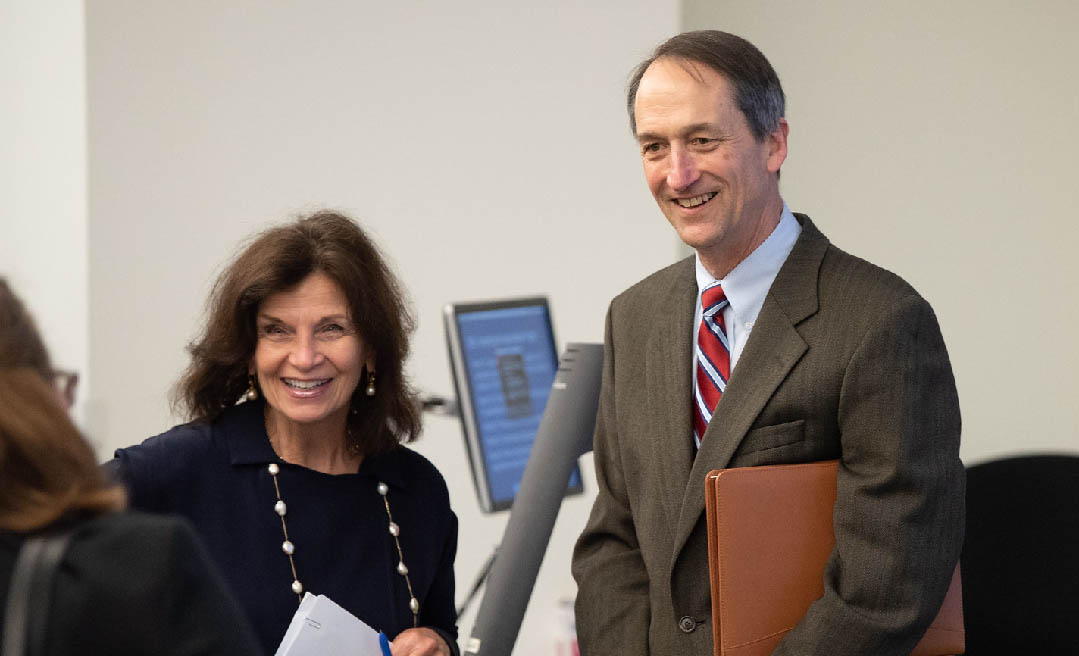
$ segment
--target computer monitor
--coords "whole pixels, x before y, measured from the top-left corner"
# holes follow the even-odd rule
[[[487,513],[510,508],[516,495],[558,367],[558,359],[548,302],[544,296],[483,302],[451,303],[444,308],[444,318],[453,376],[472,473],[481,507]],[[578,494],[583,490],[579,468],[574,469],[566,494]]]

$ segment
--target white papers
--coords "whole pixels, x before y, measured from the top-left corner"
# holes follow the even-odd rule
[[[379,642],[379,633],[325,596],[306,593],[288,628],[275,656],[382,656]]]

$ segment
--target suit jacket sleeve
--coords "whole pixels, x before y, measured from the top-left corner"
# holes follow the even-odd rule
[[[895,301],[870,326],[855,349],[843,375],[837,416],[842,454],[838,478],[838,494],[834,515],[836,545],[824,572],[824,593],[775,651],[779,656],[826,654],[831,656],[909,654],[938,612],[958,558],[964,527],[965,471],[958,456],[960,428],[958,401],[949,361],[935,316],[927,303],[913,292]]]
[[[579,645],[582,654],[647,654],[650,616],[648,575],[641,554],[620,459],[620,447],[617,430],[614,383],[615,347],[613,343],[612,316],[609,309],[606,324],[604,369],[594,442],[594,459],[598,488],[598,494],[586,526],[575,547],[572,568],[578,587],[575,612]]]

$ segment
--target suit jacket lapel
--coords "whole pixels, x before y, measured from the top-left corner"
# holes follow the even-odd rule
[[[660,480],[683,481],[689,476],[693,460],[692,427],[690,411],[691,388],[692,326],[697,291],[694,270],[694,259],[690,257],[681,262],[668,290],[659,306],[655,309],[658,317],[647,337],[645,389],[654,390],[650,397],[648,416],[654,418],[655,434],[647,434],[653,462],[658,464]],[[675,485],[666,485],[664,502],[671,516],[676,516],[682,503],[682,490]]]
[[[816,312],[818,306],[817,289],[819,268],[829,242],[804,215],[796,215],[802,225],[802,232],[769,291],[751,334],[731,375],[730,380],[702,440],[701,448],[693,462],[688,478],[678,479],[687,481],[682,496],[676,529],[672,568],[704,510],[704,480],[709,471],[727,467],[734,453],[766,403],[807,349],[807,345],[795,329],[796,325]]]

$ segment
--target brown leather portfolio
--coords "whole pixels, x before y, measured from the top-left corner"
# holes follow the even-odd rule
[[[812,603],[823,595],[823,570],[834,545],[833,514],[837,483],[837,460],[817,463],[739,468],[711,471],[706,478],[706,501],[713,628],[716,656],[767,656],[804,615]],[[960,571],[957,566],[941,610],[912,656],[935,656],[959,654],[965,652]]]

